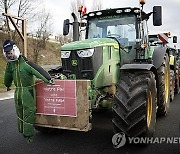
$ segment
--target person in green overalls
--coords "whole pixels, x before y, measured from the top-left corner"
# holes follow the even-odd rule
[[[49,74],[41,67],[32,62],[27,60],[25,57],[20,54],[20,51],[13,41],[9,40],[6,40],[3,45],[3,54],[7,61],[8,62],[6,67],[4,79],[4,83],[7,88],[7,91],[9,91],[13,80],[16,87],[14,95],[16,111],[18,119],[18,128],[19,132],[23,134],[28,143],[31,143],[33,138],[34,132],[35,113],[36,111],[36,100],[35,85],[35,81],[34,76],[42,80],[46,83],[48,83],[53,84],[53,80]]]

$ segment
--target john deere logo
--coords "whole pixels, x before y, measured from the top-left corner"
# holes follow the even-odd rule
[[[73,60],[71,61],[72,65],[73,66],[77,66],[78,62],[77,64],[77,60]]]

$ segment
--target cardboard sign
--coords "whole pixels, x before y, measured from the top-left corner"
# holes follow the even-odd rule
[[[76,96],[76,81],[74,80],[55,80],[55,84],[53,85],[47,84],[43,82],[38,80],[36,83],[36,105],[37,109],[36,113],[39,114],[53,115],[68,116],[76,117],[77,115]]]

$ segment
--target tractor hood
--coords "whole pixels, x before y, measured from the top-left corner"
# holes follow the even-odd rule
[[[61,50],[71,50],[69,51],[76,50],[85,49],[98,47],[99,46],[114,46],[115,48],[119,48],[118,44],[119,43],[114,40],[110,38],[94,38],[92,39],[88,39],[80,41],[77,41],[66,44],[61,47]]]

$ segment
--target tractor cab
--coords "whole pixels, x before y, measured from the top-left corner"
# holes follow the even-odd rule
[[[116,41],[128,52],[129,47],[131,47],[135,45],[136,40],[137,36],[136,37],[137,31],[136,32],[137,19],[135,11],[136,12],[140,11],[137,9],[127,8],[123,8],[125,9],[118,9],[107,11],[101,11],[94,13],[89,13],[87,19],[88,17],[88,27],[87,31],[86,36],[87,39],[92,38],[115,38]]]

